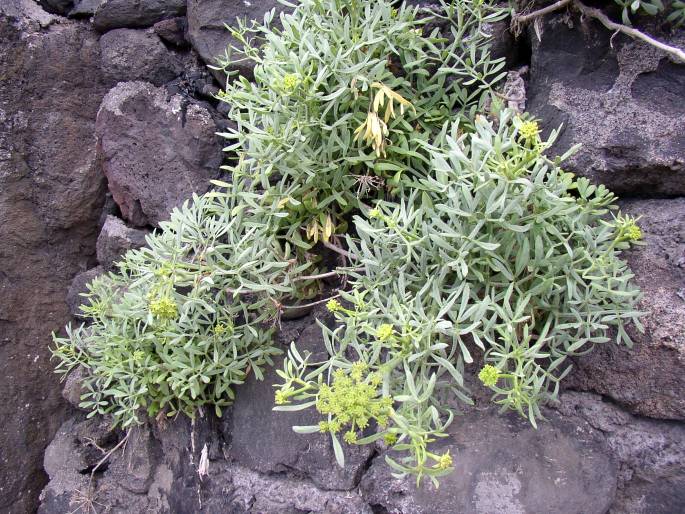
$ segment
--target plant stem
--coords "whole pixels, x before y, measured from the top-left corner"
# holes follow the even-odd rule
[[[559,0],[553,4],[530,13],[525,15],[520,15],[515,12],[512,16],[512,24],[524,24],[539,17],[543,16],[550,13],[561,9],[566,6],[572,2],[572,0]]]
[[[586,6],[577,0],[575,0],[574,5],[581,13],[589,17],[594,18],[601,22],[607,29],[623,33],[636,39],[639,39],[659,49],[678,60],[685,63],[685,52],[680,49],[661,42],[634,28],[614,22],[598,9]]]

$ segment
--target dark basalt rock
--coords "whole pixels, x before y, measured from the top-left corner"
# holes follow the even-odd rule
[[[185,35],[187,30],[187,17],[176,17],[172,18],[166,19],[156,23],[153,27],[154,32],[165,42],[176,47],[185,48],[189,45]]]
[[[182,73],[181,63],[174,54],[168,51],[157,35],[151,31],[128,29],[115,29],[104,34],[100,40],[102,59],[101,65],[103,73],[114,81],[122,81],[145,80],[159,86],[170,81]]]
[[[94,14],[93,24],[96,29],[102,32],[117,28],[133,28],[148,27],[163,19],[183,15],[186,9],[186,0],[102,0]]]
[[[112,85],[100,72],[100,48],[97,35],[87,25],[49,15],[31,0],[1,0],[0,5],[0,217],[0,392],[3,398],[0,414],[0,511],[16,513],[34,512],[38,495],[47,479],[42,469],[42,453],[65,418],[65,406],[49,349],[51,332],[60,330],[70,317],[66,294],[74,275],[95,265],[94,248],[106,185],[95,158],[94,119],[102,97]]]
[[[530,69],[529,110],[541,120],[547,131],[564,125],[559,139],[550,151],[551,155],[561,154],[577,143],[583,144],[581,150],[565,164],[565,168],[599,183],[624,196],[657,197],[685,195],[685,121],[682,98],[685,94],[685,67],[671,63],[658,49],[622,35],[614,35],[597,22],[590,20],[582,22],[559,15],[542,18],[541,42],[531,28],[532,61]],[[685,46],[685,34],[681,31],[673,35],[659,34],[660,39],[679,47]]]
[[[635,275],[635,280],[645,295],[639,308],[647,313],[643,319],[645,333],[641,334],[631,326],[628,331],[635,343],[633,348],[621,347],[612,342],[597,346],[593,352],[575,360],[575,370],[567,379],[566,387],[594,391],[610,397],[624,405],[637,414],[666,419],[685,420],[685,375],[683,371],[685,364],[685,199],[667,200],[635,200],[621,202],[624,211],[634,216],[642,216],[639,221],[642,228],[646,245],[632,250],[625,255]]]
[[[164,89],[145,82],[121,82],[107,94],[98,113],[96,127],[99,157],[108,180],[109,188],[122,213],[123,218],[135,226],[158,225],[160,221],[167,219],[171,210],[196,193],[201,194],[209,190],[209,180],[218,176],[222,157],[221,147],[215,135],[216,126],[208,110],[180,95],[171,95]]]
[[[239,2],[232,0],[188,0],[188,36],[191,44],[205,62],[210,65],[216,65],[216,57],[223,56],[227,46],[232,44],[237,46],[238,42],[231,36],[225,25],[237,26],[236,18],[245,18],[263,21],[264,15],[273,8],[278,13],[286,8],[276,0],[265,0],[257,2]],[[249,62],[236,63],[234,67],[239,73],[248,77],[252,77],[255,63]],[[226,75],[222,72],[212,72],[222,86],[226,80]],[[241,59],[241,54],[233,54],[233,60]]]
[[[74,4],[73,8],[69,11],[68,16],[73,18],[86,17],[93,16],[99,6],[104,0],[77,0]]]
[[[577,423],[553,415],[536,430],[524,419],[513,413],[498,415],[494,410],[475,412],[456,418],[449,430],[449,437],[433,444],[431,451],[438,454],[449,451],[454,463],[454,472],[440,479],[440,486],[437,490],[427,485],[417,488],[413,478],[393,479],[391,469],[382,458],[376,459],[361,483],[362,495],[373,505],[380,505],[388,512],[411,514],[442,512],[465,514],[479,514],[485,512],[505,512],[515,514],[550,512],[582,514],[603,514],[608,510],[615,492],[618,468],[597,430],[581,430]]]
[[[127,251],[145,246],[146,242],[146,237],[149,233],[148,231],[131,228],[127,226],[122,220],[114,216],[108,215],[96,243],[97,258],[100,265],[109,271],[114,270],[116,262],[120,260]]]
[[[580,431],[596,429],[601,433],[612,457],[619,465],[617,497],[609,512],[613,514],[670,514],[681,512],[685,501],[685,426],[681,423],[667,422],[632,416],[614,405],[593,394],[569,392],[561,396],[558,410],[562,415],[579,420]]]

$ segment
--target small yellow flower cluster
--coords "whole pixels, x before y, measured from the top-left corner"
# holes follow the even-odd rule
[[[478,377],[483,384],[488,387],[494,386],[497,382],[500,374],[499,370],[495,367],[489,364],[488,364],[483,367],[479,373]]]
[[[141,350],[137,350],[133,352],[132,356],[135,363],[142,363],[145,357],[145,353]]]
[[[438,460],[438,461],[434,467],[440,470],[444,470],[449,469],[452,465],[453,461],[451,456],[448,451],[440,456]]]
[[[170,320],[175,319],[178,315],[178,308],[175,302],[170,297],[164,296],[150,301],[149,308],[150,312],[155,316],[165,320]]]
[[[637,219],[630,216],[619,216],[616,220],[616,224],[617,232],[616,239],[620,241],[630,241],[635,242],[640,240],[644,237],[641,229],[637,223]]]
[[[234,328],[232,323],[219,323],[214,327],[214,331],[215,335],[220,336],[227,335],[231,335],[233,334],[233,330]]]
[[[366,429],[370,420],[375,420],[379,426],[386,426],[391,412],[392,402],[391,398],[379,396],[378,388],[382,380],[381,376],[377,373],[368,373],[366,364],[359,362],[353,365],[349,372],[339,368],[335,371],[332,386],[322,385],[319,391],[316,407],[320,414],[329,415],[329,421],[320,421],[319,426],[320,432],[339,433],[344,427],[349,427],[342,439],[351,444],[357,441],[356,429]]]
[[[342,305],[335,299],[331,299],[326,303],[326,307],[329,312],[333,313],[338,312],[342,310]]]
[[[292,391],[292,390],[293,389],[289,388],[286,390],[276,390],[275,395],[275,404],[279,405],[283,405],[289,402],[289,398]]]
[[[383,438],[386,445],[390,446],[394,445],[397,441],[397,435],[393,433],[386,433]]]
[[[294,91],[301,82],[300,77],[296,74],[287,74],[283,77],[282,82],[282,87],[286,92],[290,93]]]
[[[540,132],[538,124],[536,121],[526,121],[521,124],[519,129],[519,133],[522,138],[527,141],[535,142],[537,140],[539,132]]]
[[[379,341],[383,342],[388,340],[389,338],[393,336],[394,332],[393,326],[390,324],[383,324],[378,327],[376,334]]]
[[[379,209],[375,208],[374,208],[368,211],[368,217],[372,219],[377,218],[380,216],[380,212]]]

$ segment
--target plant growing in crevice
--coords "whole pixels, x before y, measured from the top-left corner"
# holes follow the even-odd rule
[[[465,365],[473,363],[476,351],[485,364],[478,377],[493,391],[493,401],[528,418],[534,426],[541,416],[540,405],[556,396],[559,382],[570,369],[566,357],[588,352],[594,344],[609,342],[610,327],[617,330],[616,342],[632,344],[624,328],[629,321],[640,325],[635,305],[640,293],[630,282],[632,275],[617,254],[642,237],[632,218],[605,218],[616,198],[605,188],[592,186],[586,179],[576,179],[543,154],[553,141],[541,141],[535,123],[521,119],[504,110],[494,123],[481,115],[475,119],[475,132],[463,133],[455,122],[442,146],[424,145],[433,158],[430,173],[412,172],[413,184],[402,192],[400,202],[380,201],[364,216],[355,217],[356,236],[346,239],[360,269],[348,272],[351,291],[341,293],[347,307],[336,303],[329,306],[341,324],[334,331],[323,327],[330,361],[313,364],[292,349],[283,372],[285,389],[279,391],[280,400],[306,405],[342,373],[362,367],[380,382],[379,390],[394,400],[389,422],[379,423],[374,435],[344,438],[360,445],[388,437],[394,449],[408,452],[397,460],[393,451],[385,458],[396,471],[435,478],[444,473],[447,459],[429,452],[429,442],[443,436],[453,416],[454,401],[470,402],[463,378]],[[288,390],[287,383],[300,380],[301,388]]]
[[[477,109],[482,109],[483,93],[502,76],[503,61],[493,61],[486,50],[489,43],[482,27],[504,15],[490,2],[454,2],[441,14],[419,16],[418,8],[394,8],[390,2],[326,1],[304,1],[290,14],[281,15],[279,29],[267,15],[267,25],[241,23],[232,33],[242,46],[234,49],[256,62],[253,84],[242,77],[229,82],[219,98],[230,105],[230,117],[237,125],[237,130],[223,135],[235,143],[227,148],[240,154],[239,164],[228,169],[234,176],[249,177],[267,193],[260,208],[274,220],[277,233],[307,251],[317,242],[348,232],[349,215],[367,202],[392,194],[409,169],[426,167],[426,158],[416,151],[415,139],[430,140],[449,119],[459,118],[466,127]],[[221,61],[227,69],[231,63],[231,51]],[[429,28],[438,20],[444,27]]]
[[[431,443],[445,436],[460,403],[472,403],[464,378],[467,366],[483,361],[478,376],[502,408],[516,410],[535,424],[541,417],[540,405],[554,396],[568,368],[566,359],[609,341],[610,329],[616,329],[616,341],[631,344],[624,325],[640,320],[634,305],[640,296],[619,253],[641,238],[635,219],[611,215],[615,196],[559,168],[565,156],[553,160],[546,156],[554,137],[542,141],[537,121],[502,108],[492,89],[502,77],[503,62],[490,59],[486,24],[502,19],[508,12],[485,0],[455,0],[434,11],[394,6],[388,1],[304,0],[278,25],[242,24],[232,32],[246,58],[256,61],[254,84],[241,77],[230,81],[219,97],[228,104],[237,129],[225,134],[238,158],[228,168],[232,181],[180,208],[149,241],[149,248],[127,253],[119,272],[94,281],[89,292],[91,325],[69,330],[67,338],[57,338],[58,371],[83,365],[88,371],[83,405],[96,413],[111,413],[124,427],[141,422],[141,415],[194,415],[199,407],[212,404],[218,412],[232,400],[232,388],[252,373],[258,378],[277,352],[270,337],[288,299],[315,296],[328,288],[321,281],[338,275],[340,289],[313,303],[325,303],[339,323],[332,329],[321,325],[328,358],[315,362],[292,345],[281,369],[275,395],[276,410],[315,409],[320,416],[319,424],[293,428],[300,433],[324,432],[330,436],[338,463],[344,464],[343,444],[370,444],[381,440],[388,446],[387,461],[397,473],[436,480],[451,470],[456,454],[433,452]],[[323,245],[344,257],[344,266],[326,270],[318,253]]]
[[[272,364],[272,357],[280,352],[271,342],[277,299],[292,292],[291,273],[299,273],[287,250],[278,246],[274,240],[258,238],[259,224],[233,192],[211,192],[172,212],[170,220],[161,224],[161,230],[147,238],[148,247],[128,252],[118,265],[119,273],[99,277],[90,284],[84,313],[90,320],[89,326],[67,327],[67,338],[56,337],[55,355],[59,358],[58,372],[65,373],[81,364],[87,371],[81,405],[93,414],[111,414],[116,424],[126,427],[143,422],[141,414],[173,416],[180,412],[193,417],[200,406],[211,406],[219,416],[233,398],[232,386],[243,382],[250,372],[261,378],[261,367]]]

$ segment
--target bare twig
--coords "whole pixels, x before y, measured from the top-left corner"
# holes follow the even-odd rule
[[[364,268],[355,268],[351,270],[336,270],[324,273],[313,275],[309,275],[297,277],[292,280],[294,281],[301,281],[314,280],[332,277],[341,275],[347,271],[363,271]]]
[[[596,19],[608,29],[614,31],[614,35],[619,32],[640,40],[664,52],[679,61],[685,63],[685,51],[679,48],[663,43],[644,33],[632,27],[617,23],[613,21],[599,9],[592,7],[588,7],[578,0],[560,0],[548,6],[532,12],[528,14],[520,14],[514,13],[512,16],[511,29],[514,34],[519,34],[522,26],[527,23],[553,12],[561,9],[567,6],[571,6],[576,9],[582,14],[588,17]]]
[[[607,29],[623,33],[629,36],[643,41],[659,49],[678,60],[685,63],[685,51],[661,42],[634,28],[614,22],[598,9],[586,6],[577,0],[574,0],[574,6],[583,14],[589,17],[596,19],[602,23]]]
[[[520,25],[525,24],[535,19],[546,15],[552,12],[559,10],[563,8],[572,2],[572,0],[560,0],[555,3],[525,15],[517,14],[516,13],[512,15],[512,25],[516,24]]]
[[[356,256],[345,250],[329,242],[323,242],[324,246],[342,255],[348,259],[353,260],[358,260],[357,256]]]
[[[131,435],[132,429],[129,429],[125,436],[117,445],[107,452],[101,460],[95,465],[91,471],[91,480],[93,480],[95,472],[99,469],[99,467],[109,459],[111,455],[124,445],[127,441],[130,435]]]

